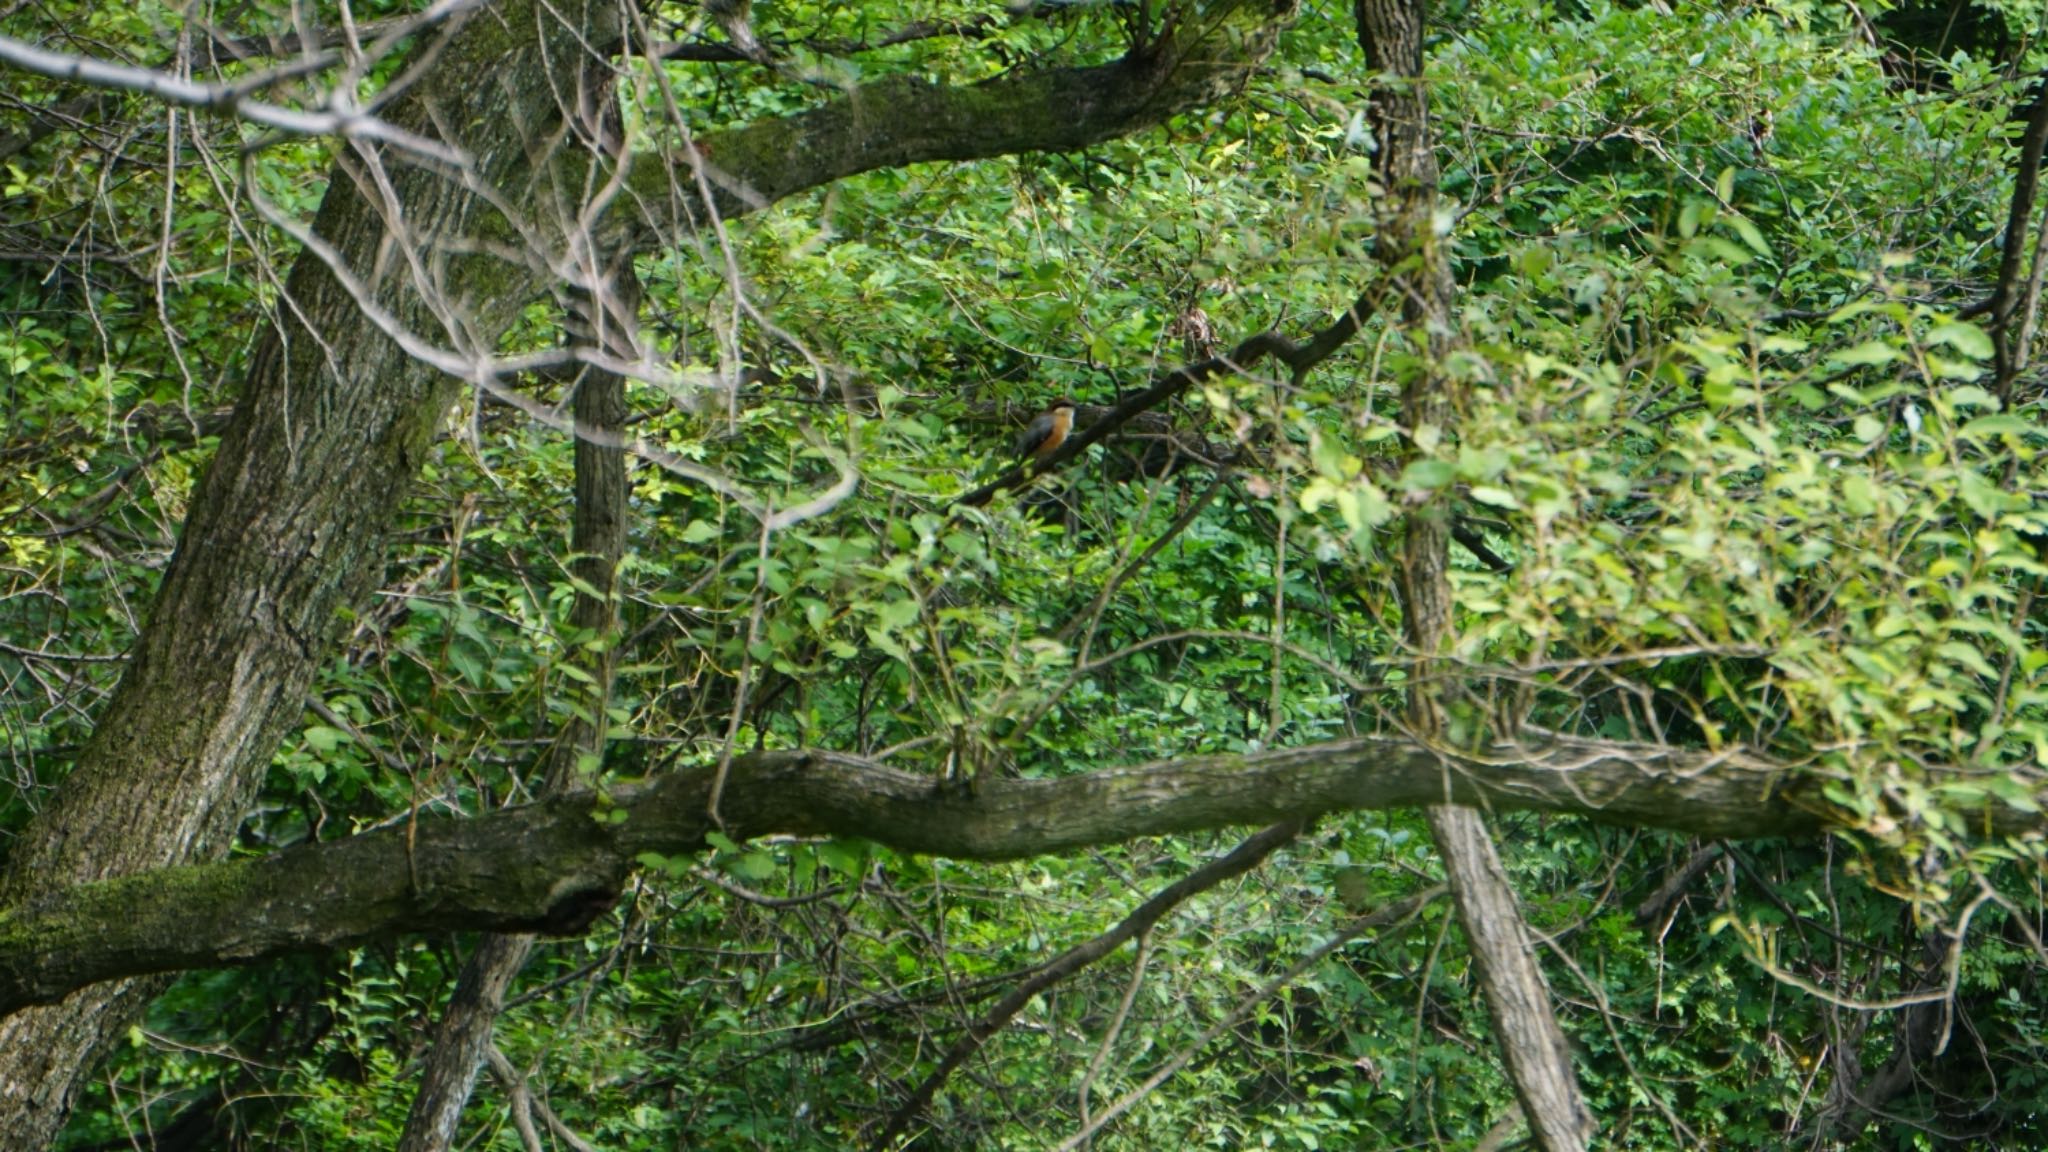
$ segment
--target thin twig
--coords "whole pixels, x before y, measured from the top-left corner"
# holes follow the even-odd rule
[[[9,37],[0,37],[0,63],[31,73],[102,89],[136,92],[173,106],[225,111],[252,123],[293,134],[315,136],[334,135],[375,141],[456,166],[466,162],[460,150],[397,127],[377,117],[345,108],[311,112],[251,98],[250,93],[335,63],[324,54],[226,84],[200,84],[154,70],[118,64],[83,56],[51,52]]]
[[[513,1104],[514,1123],[527,1147],[537,1152],[541,1147],[537,1134],[532,1129],[532,1114],[538,1114],[556,1138],[576,1152],[598,1152],[597,1148],[569,1129],[545,1103],[532,1093],[525,1078],[510,1062],[496,1045],[492,1043],[486,1051],[486,1058],[493,1073],[505,1086]]]
[[[1084,1074],[1077,1091],[1081,1121],[1086,1125],[1090,1119],[1090,1091],[1123,1029],[1142,983],[1150,956],[1150,935],[1146,932],[1137,938],[1137,952],[1126,988],[1115,1014],[1105,1029],[1102,1039]]]
[[[1221,1034],[1237,1024],[1258,1005],[1303,975],[1339,948],[1376,927],[1399,922],[1449,890],[1446,885],[1436,885],[1379,911],[1344,925],[1335,936],[1310,951],[1289,968],[1247,996],[1138,1087],[1126,1095],[1058,1147],[1054,1152],[1075,1152],[1101,1128],[1124,1113],[1180,1071]]]
[[[1150,929],[1162,916],[1187,899],[1257,866],[1273,852],[1296,838],[1305,823],[1297,819],[1274,824],[1250,837],[1232,851],[1163,889],[1109,930],[1070,949],[1019,984],[973,1024],[948,1050],[938,1065],[895,1110],[871,1147],[878,1150],[890,1147],[916,1117],[922,1114],[946,1080],[1041,992],[1075,974]]]
[[[1248,338],[1227,354],[1183,365],[1161,376],[1152,386],[1127,398],[1094,423],[1074,434],[1041,461],[1026,461],[1011,465],[993,479],[954,500],[954,509],[983,505],[999,491],[1021,485],[1033,477],[1064,466],[1140,414],[1201,383],[1226,376],[1244,374],[1263,359],[1276,358],[1289,369],[1291,378],[1297,383],[1360,330],[1365,317],[1376,312],[1382,290],[1377,286],[1367,289],[1334,321],[1300,344],[1270,329]]]

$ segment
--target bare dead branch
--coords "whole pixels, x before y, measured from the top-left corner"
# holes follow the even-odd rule
[[[334,63],[334,59],[323,56],[262,72],[230,84],[201,84],[157,71],[113,63],[79,55],[51,52],[8,37],[0,37],[0,63],[42,76],[99,88],[139,93],[174,106],[226,112],[255,124],[296,135],[335,135],[378,142],[451,165],[463,164],[463,153],[445,144],[402,129],[376,116],[359,112],[332,99],[326,110],[304,111],[252,98],[251,93]]]
[[[1344,925],[1339,932],[1245,997],[1227,1013],[1133,1091],[1118,1099],[1104,1112],[1084,1125],[1082,1129],[1057,1147],[1056,1152],[1070,1152],[1084,1145],[1094,1134],[1167,1081],[1226,1030],[1237,1025],[1254,1007],[1297,979],[1342,946],[1376,928],[1404,921],[1443,894],[1447,888],[1439,884]]]
[[[1361,296],[1336,319],[1300,344],[1271,329],[1248,338],[1227,354],[1189,363],[1169,371],[1148,388],[1123,401],[1098,420],[1073,435],[1042,461],[1013,465],[988,482],[955,499],[955,508],[983,505],[998,491],[1018,486],[1037,474],[1060,468],[1138,416],[1190,388],[1224,376],[1245,374],[1268,357],[1281,361],[1297,383],[1342,346],[1361,328],[1364,317],[1375,311],[1379,290],[1371,289]]]
[[[979,1018],[947,1051],[936,1068],[899,1104],[870,1146],[878,1152],[891,1146],[914,1119],[923,1113],[950,1075],[1031,1002],[1040,993],[1074,975],[1149,930],[1164,915],[1189,898],[1258,866],[1270,855],[1296,838],[1304,824],[1298,819],[1274,824],[1244,841],[1231,852],[1207,864],[1158,892],[1109,930],[1066,951],[1020,983]]]

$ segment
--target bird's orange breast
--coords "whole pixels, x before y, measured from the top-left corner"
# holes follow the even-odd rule
[[[1071,431],[1074,413],[1074,409],[1070,407],[1060,407],[1051,411],[1051,427],[1045,438],[1033,452],[1034,459],[1042,459],[1058,449],[1063,443]]]

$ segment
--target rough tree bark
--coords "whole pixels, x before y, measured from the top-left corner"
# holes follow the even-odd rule
[[[902,852],[979,860],[1010,860],[1154,836],[1316,817],[1338,811],[1421,807],[1446,801],[1498,811],[1540,810],[1721,838],[1816,835],[1827,827],[1819,781],[1740,753],[1566,739],[1536,740],[1525,732],[1517,742],[1467,752],[1399,737],[1371,737],[1247,755],[1219,755],[1081,772],[1040,780],[983,779],[971,794],[933,778],[822,750],[759,752],[733,760],[719,807],[725,834],[739,840],[775,834],[870,838]],[[613,788],[602,802],[625,819],[594,821],[599,799],[571,795],[465,820],[430,819],[252,859],[189,865],[67,887],[29,905],[0,910],[0,1013],[60,997],[88,983],[127,976],[238,963],[312,947],[340,946],[409,932],[493,929],[574,932],[611,899],[641,853],[681,856],[704,849],[714,766],[667,773],[649,786]],[[2033,812],[1980,810],[1993,829],[2043,828],[2039,804]]]
[[[75,883],[218,855],[226,849],[279,742],[300,714],[313,671],[332,639],[338,609],[362,597],[382,555],[385,530],[455,393],[456,381],[414,360],[372,324],[347,286],[310,253],[296,261],[276,323],[249,363],[241,404],[192,503],[181,541],[128,669],[69,778],[12,849],[0,887],[0,903],[19,903]],[[410,164],[387,167],[396,203],[385,203],[371,170],[381,159],[366,150],[340,158],[314,228],[400,324],[485,353],[534,292],[544,266],[452,256],[509,241],[512,225],[457,181]],[[471,13],[438,45],[440,60],[388,119],[466,150],[474,183],[529,203],[539,169],[560,160],[544,148],[563,120],[541,61],[576,57],[579,30],[524,4]],[[0,1020],[0,1147],[38,1149],[53,1138],[96,1055],[157,989],[154,983],[121,982],[87,989],[61,1004]],[[463,301],[465,329],[448,331],[436,301]],[[417,255],[418,265],[392,259],[387,244]]]
[[[329,645],[339,610],[362,597],[378,569],[385,533],[459,383],[407,354],[315,252],[295,263],[277,326],[250,361],[236,415],[200,488],[134,658],[69,778],[11,849],[0,883],[0,907],[22,907],[75,885],[222,854]],[[563,189],[586,189],[590,154],[570,146],[586,109],[561,106],[581,92],[573,76],[600,46],[628,42],[624,12],[609,0],[504,4],[472,8],[415,53],[417,79],[384,113],[397,126],[462,150],[470,161],[461,173],[393,162],[362,146],[340,159],[312,232],[398,328],[465,355],[483,357],[557,269],[573,264],[562,231],[583,206],[556,203]],[[927,159],[960,159],[1108,139],[1230,91],[1267,55],[1291,8],[1218,0],[1143,57],[1085,69],[1014,71],[985,84],[951,90],[920,80],[884,80],[802,114],[746,126],[711,141],[727,211],[747,210],[847,174]],[[82,1077],[159,985],[122,980],[0,1020],[0,1148],[46,1147],[62,1124]],[[687,183],[662,173],[646,203],[658,204]],[[644,221],[607,235],[647,235]]]
[[[1416,439],[1416,454],[1429,453],[1423,430],[1447,434],[1454,419],[1454,380],[1440,369],[1450,336],[1454,287],[1435,225],[1437,178],[1423,73],[1426,14],[1423,0],[1354,0],[1359,39],[1375,80],[1369,112],[1378,147],[1376,165],[1384,191],[1376,223],[1375,256],[1389,272],[1410,335],[1425,345],[1421,366],[1404,382],[1401,399],[1402,423]],[[1482,815],[1470,807],[1438,805],[1426,809],[1502,1052],[1536,1143],[1547,1152],[1579,1152],[1593,1127],[1578,1091],[1567,1048],[1515,899]],[[1454,634],[1449,576],[1450,512],[1445,495],[1436,494],[1408,512],[1400,575],[1405,637],[1411,658],[1408,720],[1417,736],[1428,742],[1443,734],[1441,660]]]

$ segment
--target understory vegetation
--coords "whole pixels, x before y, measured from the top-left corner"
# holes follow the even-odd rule
[[[558,195],[650,223],[625,245],[637,291],[597,305],[634,351],[592,357],[588,292],[547,271],[501,335],[462,319],[499,281],[447,273],[434,343],[493,361],[452,391],[328,637],[306,636],[311,681],[213,853],[236,859],[487,815],[567,791],[623,818],[636,786],[778,750],[819,749],[889,765],[968,805],[1008,787],[1152,763],[1407,738],[1484,763],[1551,739],[1745,758],[1781,769],[1754,797],[1761,829],[1793,812],[1826,832],[1766,838],[1699,836],[1706,812],[1616,822],[1604,794],[1484,805],[1602,1148],[2037,1148],[2048,1142],[2040,791],[2048,753],[2048,514],[2031,177],[2015,192],[2038,89],[2042,5],[1446,3],[1429,8],[1425,78],[1438,181],[1429,230],[1452,280],[1444,330],[1403,318],[1411,265],[1387,259],[1374,84],[1349,7],[1262,14],[1278,41],[1216,98],[1084,146],[943,152],[743,206],[741,133],[897,76],[944,89],[1111,63],[1207,19],[1202,5],[792,1],[751,11],[639,4],[625,40],[696,51],[619,53],[617,134],[631,163],[671,173],[669,202],[593,178]],[[1248,827],[1129,837],[991,862],[903,850],[881,823],[856,836],[712,828],[704,851],[651,851],[583,930],[544,935],[510,987],[456,1145],[497,1149],[1055,1148],[1404,1148],[1502,1147],[1521,1125],[1455,903],[1421,809],[1325,810],[998,1014],[1003,998],[1244,841]],[[202,484],[268,339],[296,307],[285,279],[363,143],[8,70],[0,112],[0,862],[36,834],[143,641],[167,565],[212,495]],[[178,974],[84,1078],[56,1148],[395,1148],[476,931],[398,932]],[[0,35],[215,82],[290,63],[271,36],[343,25],[335,6],[40,3],[0,11]],[[1055,397],[1077,402],[1076,427],[1266,331],[1306,342],[1361,301],[1358,332],[1302,373],[1269,359],[1204,374],[1068,460],[1005,480],[1013,437]],[[607,588],[577,544],[579,390],[605,369],[624,375],[624,549]],[[1419,654],[1404,634],[1408,527],[1432,509],[1451,525],[1449,642]],[[264,97],[298,108],[343,85],[366,108],[433,67],[426,25],[386,56],[313,68]],[[1444,381],[1448,419],[1410,423],[1402,388],[1423,373]],[[402,279],[435,237],[409,235],[364,282]],[[1222,17],[1191,54],[1253,36]],[[309,413],[330,403],[309,376],[284,393]],[[414,13],[396,0],[351,10],[366,25]],[[486,255],[525,241],[479,229]],[[769,63],[731,52],[749,28]]]

